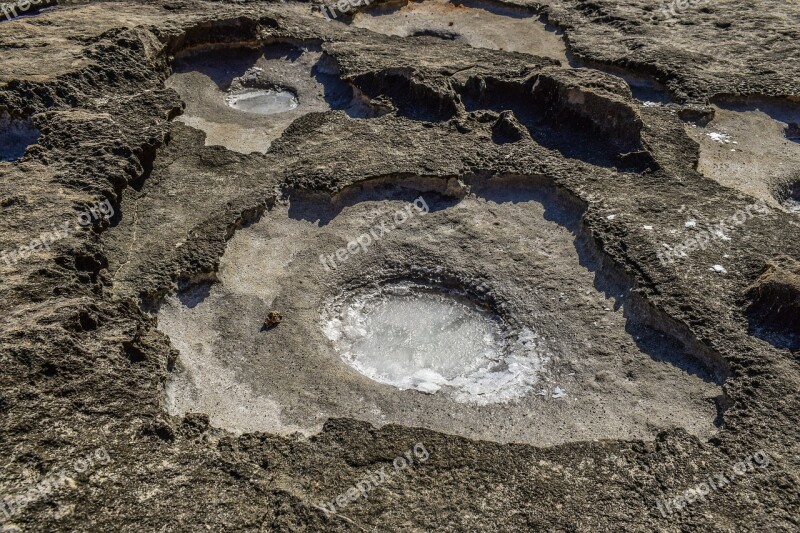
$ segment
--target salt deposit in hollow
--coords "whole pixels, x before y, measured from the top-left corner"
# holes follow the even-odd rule
[[[297,108],[299,104],[296,96],[291,92],[286,90],[272,89],[258,89],[244,88],[229,92],[225,97],[226,104],[231,107],[238,110],[250,113],[268,115],[286,112]]]
[[[349,298],[343,297],[328,305],[324,313],[323,329],[327,337],[333,341],[343,360],[359,372],[376,381],[394,386],[402,390],[412,389],[427,393],[436,393],[445,386],[457,402],[485,404],[505,402],[526,395],[536,381],[544,360],[535,350],[534,336],[529,330],[513,336],[499,317],[481,308],[461,294],[408,282],[385,285],[384,287]]]

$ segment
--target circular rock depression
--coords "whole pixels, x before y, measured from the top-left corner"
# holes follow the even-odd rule
[[[335,196],[291,192],[257,222],[235,232],[221,260],[216,284],[168,298],[159,311],[158,323],[181,355],[167,382],[166,405],[170,413],[207,412],[213,425],[235,431],[315,434],[329,418],[349,417],[375,424],[418,426],[473,438],[544,445],[605,438],[652,439],[662,429],[679,426],[702,438],[715,433],[723,372],[703,365],[690,341],[676,339],[627,316],[645,314],[626,304],[628,291],[591,248],[592,240],[581,234],[582,206],[559,192],[546,178],[509,176],[474,180],[464,188],[454,179],[405,178],[400,188],[388,178],[356,186]],[[264,327],[265,318],[275,309],[285,318],[278,326]],[[470,297],[443,292],[440,287],[455,287]]]
[[[165,85],[175,90],[186,104],[186,110],[177,120],[206,133],[206,145],[219,145],[241,153],[266,152],[273,141],[281,136],[291,123],[308,113],[341,110],[353,118],[365,118],[375,116],[378,112],[370,106],[354,88],[339,78],[337,65],[315,45],[292,45],[276,43],[253,48],[200,48],[183,51],[173,64],[174,72]]]

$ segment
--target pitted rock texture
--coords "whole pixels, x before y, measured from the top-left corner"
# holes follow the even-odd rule
[[[800,372],[795,346],[781,342],[793,331],[800,224],[795,213],[774,204],[727,235],[699,247],[698,233],[797,180],[789,171],[773,179],[756,169],[753,190],[704,174],[703,150],[687,131],[686,119],[713,119],[706,108],[715,97],[772,97],[791,107],[799,102],[797,2],[725,0],[690,8],[665,21],[657,5],[641,0],[557,0],[528,6],[563,34],[569,66],[548,55],[478,48],[434,36],[387,36],[344,22],[325,20],[315,4],[288,2],[210,2],[184,1],[73,2],[0,23],[0,116],[29,121],[40,133],[19,159],[0,162],[0,310],[0,425],[2,529],[16,531],[797,531]],[[360,418],[329,418],[317,434],[234,433],[214,425],[207,413],[168,414],[165,386],[180,364],[181,353],[160,329],[156,311],[168,299],[213,283],[238,231],[260,229],[288,193],[329,198],[380,178],[403,184],[420,178],[454,185],[470,176],[545,176],[553,188],[582,205],[578,228],[602,258],[597,270],[628,290],[624,309],[640,324],[676,340],[699,364],[724,368],[712,435],[693,433],[679,426],[655,428],[649,435],[545,444],[481,440],[399,422],[377,427]],[[293,121],[263,153],[239,153],[207,143],[203,132],[176,120],[187,104],[166,84],[179,55],[198,50],[312,43],[337,67],[336,76],[380,114],[358,120],[337,109],[309,113]],[[386,467],[420,442],[430,456],[331,514],[321,509],[371,473]],[[794,165],[791,153],[773,154],[769,139],[778,127],[760,116],[728,122],[759,139],[740,164],[768,168],[766,158]],[[620,69],[666,87],[675,103],[636,100],[627,81],[606,72]],[[733,482],[677,511],[672,498],[724,472]],[[58,239],[41,237],[75,221],[105,201],[114,215],[98,218]],[[770,456],[769,466],[731,475],[731,467],[760,450]],[[111,461],[77,470],[75,461],[102,447]],[[46,479],[64,479],[43,493],[32,488]],[[662,262],[664,246],[686,251]],[[272,334],[292,328],[288,314]],[[412,270],[399,254],[392,268]],[[660,512],[657,502],[672,501],[670,512]],[[259,328],[268,308],[256,308]]]

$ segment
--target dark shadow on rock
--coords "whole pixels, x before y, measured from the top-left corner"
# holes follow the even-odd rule
[[[793,123],[788,123],[784,133],[785,137],[793,142],[800,143],[800,124],[792,122]]]
[[[187,287],[178,293],[177,296],[181,303],[188,308],[194,308],[205,300],[210,294],[213,283],[207,282],[201,282],[203,283],[194,284]]]
[[[501,144],[517,142],[529,136],[526,129],[517,120],[512,111],[504,111],[493,125],[492,130],[492,139],[495,144]]]
[[[360,75],[353,79],[353,84],[370,99],[380,99],[389,100],[400,115],[413,120],[436,122],[450,119],[458,116],[460,109],[458,96],[452,91],[451,87],[436,74],[404,67],[386,69],[379,72],[370,72]],[[420,46],[425,46],[425,40],[434,40],[430,37],[417,37],[420,41]]]
[[[674,102],[668,88],[650,75],[643,72],[637,72],[633,69],[615,65],[611,65],[590,61],[586,61],[575,57],[568,52],[568,57],[571,68],[584,68],[596,70],[619,77],[624,80],[630,89],[633,98],[641,102],[650,102],[662,105],[666,105]]]
[[[641,149],[638,129],[641,125],[630,122],[634,111],[629,110],[628,116],[615,116],[613,122],[617,125],[613,130],[601,131],[598,120],[594,122],[588,117],[620,112],[624,106],[610,103],[608,109],[594,109],[587,103],[582,115],[574,109],[572,104],[564,100],[564,85],[550,77],[517,81],[472,77],[457,89],[467,111],[478,114],[482,110],[490,110],[506,116],[511,112],[518,123],[524,127],[536,143],[559,152],[567,158],[580,160],[595,165],[639,172],[653,166],[652,158],[645,152],[639,157],[622,160],[621,155],[629,153],[639,153]],[[597,97],[596,102],[603,101]]]
[[[305,49],[286,43],[274,43],[266,45],[262,48],[263,55],[266,60],[284,60],[290,62],[294,62],[302,56],[306,51]]]
[[[328,194],[318,192],[293,190],[285,192],[290,201],[289,218],[296,220],[303,220],[323,226],[327,225],[346,208],[367,201],[374,201],[378,202],[386,200],[402,201],[417,205],[412,212],[424,211],[435,212],[454,206],[461,199],[441,193],[433,183],[427,191],[424,187],[407,187],[395,180],[376,179],[352,185],[332,197]],[[433,182],[444,182],[439,178],[428,178]],[[391,221],[390,216],[386,223]]]
[[[59,9],[57,0],[39,0],[36,2],[31,1],[25,2],[21,1],[13,2],[2,2],[0,13],[0,23],[24,18],[28,18],[36,16],[42,13]],[[28,8],[23,11],[22,4],[27,4]]]
[[[457,6],[462,6],[473,9],[480,9],[496,15],[517,19],[525,19],[539,16],[537,12],[531,8],[514,6],[488,0],[454,0],[452,3]]]
[[[749,324],[749,334],[766,341],[778,348],[788,350],[794,353],[800,352],[800,262],[785,256],[775,258],[766,264],[760,276],[746,291],[747,307],[746,313]]]
[[[380,114],[377,109],[372,108],[365,97],[361,102],[355,101],[357,97],[354,87],[340,78],[338,66],[333,59],[324,54],[311,70],[310,75],[323,86],[324,93],[323,97],[332,110],[342,110],[351,118],[369,118]]]
[[[438,38],[444,40],[458,40],[461,36],[457,33],[452,31],[442,30],[438,30],[425,29],[416,31],[411,34],[414,37],[431,37]]]
[[[28,147],[34,144],[38,141],[40,133],[34,126],[30,119],[18,118],[13,118],[8,115],[0,117],[0,162],[8,162],[17,160],[23,157]]]
[[[173,69],[175,73],[199,72],[209,77],[221,91],[226,91],[234,79],[242,77],[248,69],[252,68],[265,51],[259,48],[233,47],[199,51],[190,55],[178,59],[173,62]]]

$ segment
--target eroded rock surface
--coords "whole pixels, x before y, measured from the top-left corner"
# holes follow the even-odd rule
[[[184,2],[69,2],[0,22],[0,218],[0,307],[0,451],[0,525],[7,531],[203,530],[330,531],[796,531],[798,474],[797,262],[800,252],[797,200],[798,3],[729,0],[664,11],[645,0],[441,4],[437,2],[360,4],[336,21],[325,20],[318,3]],[[324,327],[338,301],[407,280],[456,291],[502,323],[524,346],[467,384],[494,401],[467,401],[446,367],[430,368],[399,387],[353,367]],[[424,216],[413,216],[360,252],[358,239],[421,196],[430,209]],[[687,504],[688,490],[722,474],[732,482]],[[361,496],[352,487],[384,469],[393,474]],[[284,95],[236,106],[245,89]],[[497,386],[502,377],[524,381],[519,389]],[[272,311],[282,314],[280,325],[264,326]],[[414,464],[395,474],[398,455]]]

